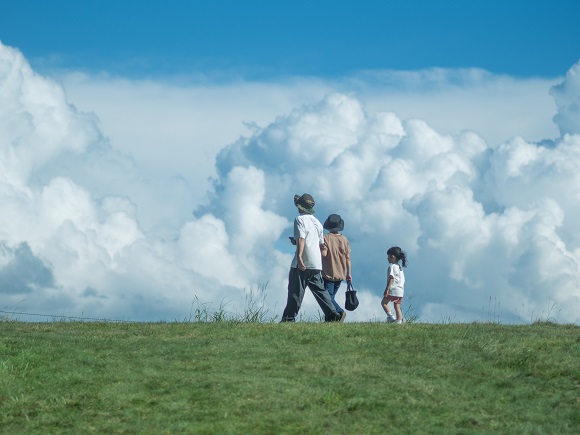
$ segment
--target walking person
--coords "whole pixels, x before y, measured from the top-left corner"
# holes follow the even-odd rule
[[[406,254],[402,251],[400,247],[390,247],[387,252],[389,265],[387,273],[387,284],[381,304],[387,315],[387,321],[390,323],[402,323],[403,319],[401,306],[404,294],[405,276],[403,270],[407,262]],[[388,307],[389,301],[393,303],[396,315],[396,318],[391,312]]]
[[[322,250],[322,275],[325,287],[331,297],[332,302],[336,310],[341,316],[340,321],[344,321],[347,312],[337,303],[335,297],[343,280],[352,281],[351,272],[350,247],[348,239],[344,235],[340,233],[344,228],[344,221],[339,214],[330,214],[324,223],[323,228],[329,232],[324,235],[325,246]]]
[[[323,227],[317,218],[313,216],[315,201],[310,194],[305,193],[301,196],[294,195],[294,203],[298,210],[299,214],[294,221],[294,241],[296,249],[289,273],[288,292],[287,304],[282,315],[282,322],[294,322],[299,311],[302,303],[306,286],[310,289],[323,312],[326,322],[337,321],[341,318],[332,303],[331,297],[325,288],[321,273],[322,267],[322,255],[321,250],[324,246]]]

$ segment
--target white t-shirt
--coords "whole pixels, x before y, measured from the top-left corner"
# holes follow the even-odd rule
[[[322,270],[322,260],[320,248],[320,245],[324,243],[323,230],[322,224],[313,215],[305,214],[296,217],[294,221],[294,237],[298,243],[298,238],[305,238],[305,243],[304,250],[302,255],[302,259],[307,269],[313,269]],[[297,258],[297,249],[292,262],[291,267],[296,268],[298,267]]]
[[[388,268],[387,279],[391,276],[393,277],[393,281],[390,288],[390,295],[397,297],[404,297],[404,290],[405,278],[403,270],[400,265],[396,264],[390,264]]]

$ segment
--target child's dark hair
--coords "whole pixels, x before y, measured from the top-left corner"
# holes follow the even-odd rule
[[[387,254],[395,256],[396,259],[402,263],[402,267],[406,267],[407,260],[406,253],[399,247],[395,246],[388,249]]]

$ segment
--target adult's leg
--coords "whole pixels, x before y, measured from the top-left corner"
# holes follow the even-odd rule
[[[325,321],[340,321],[341,315],[336,310],[332,302],[329,292],[325,289],[324,284],[320,270],[308,269],[302,272],[306,278],[305,280],[308,286],[323,312],[325,316]]]
[[[282,322],[294,322],[299,311],[303,299],[306,286],[303,277],[302,278],[298,268],[290,268],[289,274],[287,303],[282,316]]]

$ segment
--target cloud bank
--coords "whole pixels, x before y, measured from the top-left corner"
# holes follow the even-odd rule
[[[267,283],[267,304],[273,315],[283,310],[288,269],[293,251],[287,241],[294,215],[293,194],[308,192],[314,195],[319,219],[338,212],[345,221],[345,233],[352,243],[353,275],[362,305],[346,319],[360,321],[383,318],[379,303],[385,283],[386,249],[393,244],[406,248],[410,259],[407,271],[407,304],[422,321],[500,320],[506,322],[525,322],[554,316],[559,322],[580,322],[580,237],[574,227],[580,216],[579,185],[580,170],[579,63],[550,91],[557,106],[554,118],[561,135],[536,142],[517,135],[505,141],[489,142],[474,131],[441,132],[423,120],[403,117],[392,111],[378,110],[380,99],[372,100],[372,111],[355,92],[324,92],[325,96],[287,111],[228,144],[217,153],[212,171],[196,162],[195,155],[164,147],[172,157],[214,176],[200,197],[195,182],[180,169],[155,172],[152,164],[145,164],[138,146],[122,150],[112,145],[96,116],[75,109],[58,83],[36,74],[18,50],[0,45],[0,309],[52,314],[152,321],[188,318],[194,298],[217,303],[227,301],[234,310],[248,290]],[[307,297],[305,313],[316,313],[316,305]]]

